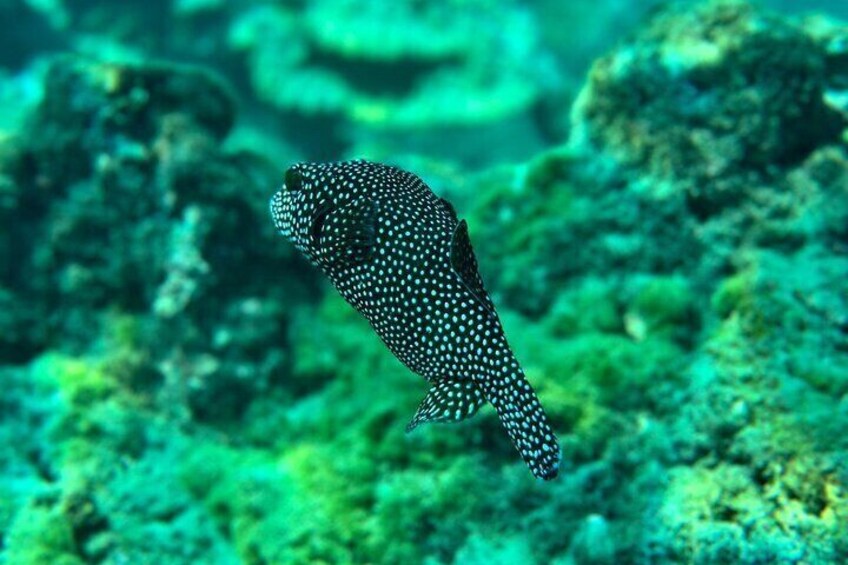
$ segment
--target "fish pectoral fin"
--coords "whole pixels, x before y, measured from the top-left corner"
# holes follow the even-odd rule
[[[422,423],[435,422],[458,422],[473,416],[485,402],[484,396],[471,380],[461,380],[444,378],[436,381],[420,404],[415,415],[406,428],[406,432],[409,433]]]
[[[494,315],[494,308],[485,290],[479,273],[478,266],[469,237],[467,224],[465,220],[461,220],[457,225],[452,236],[450,255],[451,267],[458,276],[462,283],[474,297],[478,303],[484,307],[490,314]]]
[[[377,206],[375,201],[368,199],[358,199],[337,208],[328,213],[322,227],[319,241],[322,258],[337,267],[346,267],[362,263],[371,258],[376,242],[376,236]]]

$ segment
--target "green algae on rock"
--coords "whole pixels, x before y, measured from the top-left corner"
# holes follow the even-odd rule
[[[521,167],[506,167],[481,175],[477,183],[480,195],[470,211],[469,226],[482,238],[493,243],[480,251],[479,259],[484,278],[495,296],[503,295],[509,305],[535,317],[542,315],[571,282],[586,277],[601,277],[620,269],[644,273],[669,272],[677,268],[694,268],[702,251],[696,234],[697,220],[687,213],[684,200],[677,194],[657,194],[646,189],[639,180],[633,181],[607,162],[582,158],[578,152],[560,149],[542,155]]]
[[[607,459],[632,437],[627,418],[648,438],[666,435],[651,446],[664,465],[653,474],[647,460],[630,469],[633,481],[672,480],[660,509],[665,523],[642,538],[619,537],[618,556],[659,561],[774,560],[803,554],[814,561],[832,562],[848,541],[835,516],[844,515],[844,441],[835,431],[844,426],[844,379],[833,367],[846,366],[844,322],[848,308],[839,278],[848,278],[843,259],[846,191],[846,152],[838,134],[845,125],[824,100],[825,89],[842,79],[817,40],[800,27],[737,2],[700,3],[695,11],[668,10],[631,43],[598,63],[574,115],[575,131],[570,153],[548,154],[525,166],[509,168],[479,178],[479,224],[505,253],[493,260],[481,249],[482,268],[503,263],[509,254],[534,258],[512,271],[490,268],[485,274],[505,302],[542,319],[554,334],[569,338],[569,345],[553,345],[538,336],[529,338],[535,347],[560,354],[583,345],[587,352],[574,354],[577,365],[550,361],[536,368],[540,396],[578,439],[563,438],[567,461]],[[731,83],[704,83],[718,91],[702,94],[716,107],[699,123],[682,101],[662,95],[687,86],[689,67],[665,68],[661,54],[672,60],[687,29],[701,29],[692,14],[712,23],[699,48],[715,54],[708,68],[736,72],[760,107],[747,119],[728,119],[735,113]],[[743,80],[745,68],[720,55],[731,45],[744,60],[772,61],[769,73],[790,72],[803,96],[786,99],[768,79]],[[689,130],[697,125],[753,148],[750,153],[689,152]],[[601,357],[609,361],[653,333],[645,345],[665,372],[622,356],[621,366],[588,362]],[[749,45],[733,26],[739,25],[776,50],[804,46],[782,64]],[[742,492],[742,501],[716,500],[707,491],[685,490],[715,480],[714,493]],[[620,226],[632,214],[630,228],[617,230],[597,219],[611,209]],[[710,158],[741,157],[720,170],[707,169]],[[589,217],[598,233],[572,231]],[[633,96],[645,84],[658,86],[642,101]],[[638,240],[627,253],[626,238],[610,238],[619,231]],[[788,139],[799,120],[810,120],[797,133],[808,137]],[[657,500],[641,499],[648,513],[658,511]],[[810,115],[798,114],[797,103],[815,108]],[[691,58],[688,46],[683,52],[696,70],[703,61]],[[659,353],[671,344],[675,355],[665,358]],[[583,257],[580,269],[562,269]],[[649,262],[655,252],[663,252],[663,261]],[[571,238],[571,245],[555,245],[559,238]],[[714,311],[704,308],[711,293]],[[730,471],[712,473],[717,463]],[[540,295],[556,298],[539,305]],[[683,476],[707,477],[690,483]],[[529,265],[543,265],[540,276]],[[639,407],[651,407],[641,419]],[[540,359],[558,354],[538,352]],[[655,220],[664,231],[652,231]]]
[[[471,225],[499,243],[480,254],[481,267],[498,292],[523,311],[536,315],[546,309],[557,292],[574,279],[627,266],[631,271],[658,272],[697,268],[704,277],[727,270],[747,244],[795,250],[820,236],[838,246],[845,226],[846,154],[839,135],[847,123],[825,102],[825,89],[842,80],[840,66],[829,63],[825,41],[798,26],[739,2],[699,3],[693,11],[675,7],[661,13],[635,38],[596,63],[573,113],[574,131],[568,147],[539,156],[525,166],[506,168],[480,177],[479,216],[472,208]],[[708,73],[701,89],[691,86],[698,73]],[[789,86],[785,89],[773,73],[785,73]],[[778,62],[771,52],[791,51]],[[559,211],[554,215],[539,213],[549,207]],[[695,145],[700,137],[711,141],[702,147]],[[742,149],[728,152],[725,142]],[[694,48],[712,55],[692,55]],[[690,29],[701,30],[701,35],[688,35]],[[714,169],[714,159],[724,164]]]
[[[622,162],[643,167],[649,174],[684,185],[691,209],[706,217],[726,207],[736,205],[746,196],[743,186],[769,179],[773,173],[802,162],[816,147],[837,141],[845,122],[823,99],[828,86],[828,52],[801,27],[740,1],[726,0],[671,8],[655,18],[628,43],[595,63],[574,110],[574,134],[571,142],[579,146],[600,147]]]

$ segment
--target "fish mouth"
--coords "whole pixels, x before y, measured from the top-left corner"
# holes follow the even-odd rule
[[[269,203],[270,213],[275,227],[281,235],[289,238],[291,234],[291,205],[290,200],[291,196],[284,184],[282,189],[273,195]]]

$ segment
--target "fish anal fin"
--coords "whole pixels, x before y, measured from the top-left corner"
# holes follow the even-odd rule
[[[483,394],[471,380],[443,379],[436,380],[420,404],[415,415],[406,428],[406,433],[410,432],[423,423],[437,422],[441,423],[450,422],[458,422],[473,416],[485,402]]]
[[[322,258],[329,262],[332,266],[342,268],[360,264],[371,258],[376,242],[376,226],[377,214],[376,201],[365,199],[358,199],[341,206],[328,213],[321,228],[319,243]]]
[[[478,303],[484,307],[489,313],[494,314],[494,308],[484,288],[478,269],[478,264],[471,244],[466,221],[462,220],[457,224],[452,237],[450,255],[451,266],[458,276],[462,283],[474,297]]]

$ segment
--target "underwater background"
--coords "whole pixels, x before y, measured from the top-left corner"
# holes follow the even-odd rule
[[[848,1],[828,0],[628,2],[624,0],[146,0],[0,0],[0,475],[0,564],[388,564],[848,563]],[[428,385],[394,358],[367,324],[273,227],[267,205],[291,163],[355,157],[393,164],[417,173],[467,220],[481,272],[514,349],[560,437],[564,459],[556,481],[538,482],[527,470],[489,406],[467,422],[404,431]]]

